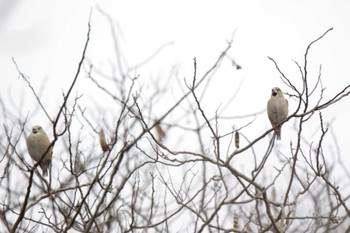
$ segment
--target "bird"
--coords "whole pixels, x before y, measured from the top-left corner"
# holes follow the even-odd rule
[[[37,162],[41,160],[40,165],[41,168],[43,172],[43,176],[47,178],[49,168],[51,167],[52,153],[52,149],[50,146],[51,144],[47,135],[41,126],[37,125],[32,127],[32,131],[30,135],[27,137],[26,141],[28,152],[32,159]],[[44,156],[44,157],[41,161],[42,156]],[[45,151],[47,153],[44,155]]]
[[[281,131],[282,123],[287,119],[288,115],[288,100],[284,98],[284,96],[280,88],[279,87],[275,87],[273,88],[272,89],[271,97],[269,100],[267,104],[267,109],[268,117],[275,131],[277,140],[281,140]]]

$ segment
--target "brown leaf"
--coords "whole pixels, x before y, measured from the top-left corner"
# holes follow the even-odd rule
[[[105,152],[110,150],[108,149],[110,149],[108,144],[107,143],[104,131],[102,128],[99,133],[99,139],[101,147],[104,153]]]
[[[156,126],[155,124],[156,131],[158,135],[158,137],[160,141],[165,137],[165,133],[163,129],[161,128],[160,123],[158,120]]]
[[[235,132],[235,146],[238,150],[239,146],[239,134],[237,130]]]

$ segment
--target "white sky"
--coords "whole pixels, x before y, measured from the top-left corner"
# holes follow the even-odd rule
[[[122,1],[94,1],[78,0],[50,1],[46,0],[14,1],[0,0],[0,70],[1,84],[0,89],[2,98],[23,96],[28,103],[21,111],[30,112],[36,102],[23,81],[19,78],[11,57],[14,57],[22,71],[30,77],[33,86],[38,89],[45,78],[44,103],[52,114],[57,110],[62,90],[66,90],[76,71],[86,37],[88,16],[92,7],[92,37],[87,56],[101,62],[96,64],[103,67],[112,50],[108,21],[96,9],[96,3],[118,23],[123,52],[127,58],[130,65],[136,64],[146,58],[163,44],[174,41],[174,44],[166,48],[158,60],[148,66],[148,70],[138,70],[142,75],[146,76],[152,73],[156,76],[168,73],[173,65],[178,65],[182,76],[188,79],[192,77],[193,58],[197,57],[199,76],[208,70],[226,45],[235,30],[234,42],[231,54],[243,68],[232,75],[220,74],[223,81],[207,99],[211,100],[205,108],[213,114],[224,98],[228,98],[242,80],[242,87],[234,105],[230,109],[240,115],[259,111],[265,108],[270,95],[271,87],[282,85],[274,66],[267,56],[274,58],[289,77],[299,79],[299,74],[293,60],[301,63],[307,45],[331,27],[335,29],[313,47],[310,56],[311,74],[315,79],[319,64],[322,63],[323,84],[327,87],[326,98],[342,89],[349,81],[350,43],[350,1],[345,0],[331,1],[320,0],[308,1],[297,0],[289,1],[267,0],[234,1],[230,0],[212,1],[144,1],[140,0]],[[327,123],[335,119],[333,123],[338,137],[342,152],[346,152],[349,112],[349,99],[323,113]],[[271,127],[264,113],[255,123],[264,125],[262,131]],[[29,122],[33,124],[44,119],[42,114],[36,114]],[[88,94],[88,87],[81,84],[76,89],[81,93]],[[251,137],[260,135],[263,131],[252,133]],[[293,109],[293,100],[290,100],[290,113]],[[21,97],[13,101],[18,104]]]

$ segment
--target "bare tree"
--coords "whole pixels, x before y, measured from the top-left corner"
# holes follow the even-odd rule
[[[293,137],[288,147],[278,149],[273,138],[273,127],[255,138],[249,138],[243,134],[243,129],[251,127],[251,122],[236,126],[231,130],[224,131],[218,126],[223,122],[236,119],[248,119],[248,115],[224,117],[221,111],[207,112],[204,95],[224,61],[230,61],[232,69],[241,69],[230,53],[233,40],[228,41],[226,46],[214,63],[201,77],[197,73],[197,60],[193,59],[193,75],[191,79],[181,80],[174,71],[168,78],[178,83],[180,91],[169,94],[169,81],[155,82],[155,88],[148,90],[142,83],[136,67],[144,66],[156,56],[163,46],[147,59],[134,66],[129,66],[121,52],[115,23],[108,15],[100,11],[109,20],[116,56],[108,70],[94,65],[94,60],[87,55],[91,28],[89,23],[85,44],[76,74],[68,90],[64,92],[62,102],[55,116],[50,115],[41,101],[40,92],[33,87],[30,81],[14,60],[18,73],[31,91],[40,111],[44,112],[51,126],[53,138],[50,147],[54,147],[54,158],[49,179],[43,178],[38,163],[33,163],[26,150],[25,138],[30,128],[27,118],[10,111],[6,103],[1,101],[3,128],[1,135],[1,220],[2,231],[17,232],[253,232],[349,232],[350,217],[348,184],[350,177],[345,166],[340,166],[344,174],[341,187],[333,178],[335,172],[339,172],[340,152],[337,148],[336,133],[332,133],[332,125],[324,121],[323,111],[347,98],[350,92],[350,84],[331,97],[325,100],[321,65],[317,79],[309,75],[309,56],[312,47],[329,33],[332,28],[310,43],[306,49],[303,61],[294,63],[300,72],[299,80],[292,79],[285,74],[275,59],[269,58],[280,76],[289,97],[297,102],[297,107],[290,110],[290,115],[284,123],[294,123]],[[80,78],[94,85],[93,94],[102,95],[89,105],[81,104],[81,95],[73,96],[73,90]],[[312,127],[317,132],[318,140],[312,143],[304,134]],[[243,169],[235,165],[242,160],[251,160],[251,166]],[[268,164],[274,154],[278,154],[279,161],[272,166]],[[110,108],[106,108],[100,101],[111,102]],[[260,109],[254,109],[250,115],[259,114]],[[337,160],[327,159],[329,153]]]

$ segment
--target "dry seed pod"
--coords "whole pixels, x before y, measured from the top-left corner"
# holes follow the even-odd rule
[[[158,135],[158,139],[161,141],[165,136],[165,133],[163,129],[161,128],[160,123],[158,120],[155,126],[156,130],[156,131]]]
[[[235,209],[233,217],[233,231],[235,232],[239,232],[238,227],[239,229],[238,222],[238,215]]]
[[[101,147],[104,153],[105,152],[109,150],[109,147],[106,140],[104,131],[102,128],[99,133],[99,139]]]
[[[235,134],[235,146],[238,150],[239,146],[239,133],[236,129]]]

